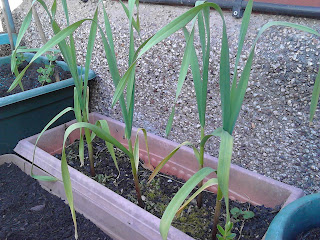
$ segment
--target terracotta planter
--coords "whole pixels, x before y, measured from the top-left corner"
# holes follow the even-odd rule
[[[230,174],[230,199],[242,202],[249,202],[255,205],[264,205],[268,207],[274,207],[278,205],[286,205],[304,195],[302,190],[274,180],[235,165],[231,165]],[[98,206],[102,206],[103,201],[109,201],[120,210],[129,215],[123,218],[126,228],[140,229],[135,224],[147,227],[148,231],[137,231],[144,234],[134,238],[131,233],[127,239],[161,239],[158,232],[160,220],[147,212],[116,194],[70,167],[69,167],[73,189],[86,195],[91,199],[95,201],[102,201]],[[74,121],[49,130],[44,134],[38,144],[35,159],[35,164],[59,179],[61,179],[60,161],[51,155],[57,153],[61,153],[64,133],[66,127],[73,123]],[[162,170],[163,173],[174,175],[185,180],[189,179],[198,169],[197,161],[194,156],[193,150],[187,147],[182,147],[165,166]],[[148,136],[148,142],[150,150],[151,163],[155,166],[170,152],[179,144],[173,142],[149,133]],[[125,127],[124,124],[97,113],[90,113],[90,122],[94,123],[98,120],[104,119],[108,121],[112,135],[119,141],[125,145],[124,132]],[[34,145],[37,135],[20,141],[15,149],[18,154],[31,161],[33,153]],[[176,229],[172,228],[169,234],[169,239],[192,239]],[[216,169],[217,165],[217,159],[205,154],[205,166],[211,167]],[[140,157],[143,161],[147,161],[147,156],[142,136],[141,139],[140,148]],[[70,136],[71,143],[79,137],[79,131],[74,131]],[[118,201],[125,202],[123,207],[119,207]],[[138,217],[139,223],[133,221],[134,217]],[[215,186],[209,190],[216,191]],[[137,129],[133,129],[133,137]],[[117,214],[119,218],[122,218],[121,214]]]

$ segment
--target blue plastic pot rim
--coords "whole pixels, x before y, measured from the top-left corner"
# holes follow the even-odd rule
[[[275,237],[280,240],[285,239],[289,239],[285,237],[289,234],[288,231],[287,227],[294,218],[297,222],[301,220],[299,216],[298,212],[303,208],[307,209],[308,208],[312,211],[316,211],[310,206],[314,203],[319,203],[320,201],[320,193],[315,193],[317,194],[313,194],[305,196],[296,200],[288,205],[279,212],[273,220],[269,227],[269,228],[266,235],[266,240],[271,240],[275,239]],[[308,216],[303,216],[307,218],[302,222],[299,223],[299,227],[300,227],[307,223],[307,221]],[[311,222],[309,219],[308,221]]]

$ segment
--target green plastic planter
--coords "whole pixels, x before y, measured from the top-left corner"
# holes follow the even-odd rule
[[[65,80],[41,87],[16,94],[0,98],[0,154],[11,153],[18,142],[20,140],[40,132],[51,119],[62,110],[67,107],[73,106],[73,94],[74,82],[73,77],[69,79]],[[70,112],[59,119],[53,126],[57,126],[73,119],[75,115],[71,112]],[[11,61],[11,56],[0,58],[0,66]],[[68,66],[65,62],[57,61],[57,63],[63,70],[68,70]],[[35,55],[27,52],[25,55],[28,62]],[[48,64],[48,60],[44,57],[40,57],[36,62],[44,62]],[[95,73],[90,70],[89,75],[90,80],[95,77]],[[78,67],[78,71],[83,73],[82,67]]]
[[[311,230],[313,228],[320,227],[320,193],[317,193],[303,197],[291,203],[280,211],[280,213],[275,217],[270,226],[267,232],[265,240],[289,240],[296,239],[296,236],[305,231]]]

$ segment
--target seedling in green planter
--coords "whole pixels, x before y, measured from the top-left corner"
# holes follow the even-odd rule
[[[23,53],[17,53],[16,58],[16,64],[18,69],[22,64],[22,63],[26,61],[26,58]]]
[[[13,68],[12,67],[12,72],[14,73],[16,77],[19,75],[19,70],[18,72],[19,66],[20,68],[22,64],[26,59],[23,53],[21,52],[18,53],[14,55],[12,54],[11,58],[12,62],[16,63],[15,64]],[[19,86],[22,91],[24,91],[24,89],[22,84],[20,81]]]
[[[38,77],[38,81],[43,85],[46,83],[50,83],[52,82],[51,77],[53,76],[55,67],[54,64],[57,58],[55,55],[51,54],[48,54],[46,55],[49,61],[49,64],[47,64],[46,63],[45,68],[40,67],[37,71],[37,72],[41,74]]]

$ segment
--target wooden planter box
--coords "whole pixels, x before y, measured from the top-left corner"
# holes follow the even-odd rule
[[[89,216],[91,214],[96,215],[88,218],[112,237],[116,239],[128,239],[151,240],[161,239],[159,229],[160,220],[146,211],[115,193],[74,169],[69,167],[73,190],[84,196],[97,205],[100,210],[87,210]],[[232,164],[230,171],[230,199],[242,202],[249,202],[255,205],[264,205],[268,207],[274,207],[278,205],[285,205],[305,195],[302,190],[274,180]],[[39,142],[34,161],[34,164],[58,178],[62,180],[61,173],[60,161],[51,155],[61,153],[64,134],[66,127],[75,122],[73,121],[66,124],[51,129],[44,133]],[[198,169],[198,164],[192,149],[187,147],[182,147],[163,168],[162,172],[167,174],[174,175],[181,179],[188,180]],[[179,144],[149,133],[148,136],[148,141],[150,152],[151,163],[154,167],[169,153]],[[104,116],[97,113],[90,113],[90,122],[94,123],[98,120],[104,119],[108,121],[111,133],[116,139],[125,145],[124,132],[125,127],[123,123]],[[20,141],[14,150],[17,153],[32,162],[34,146],[37,136],[34,136]],[[113,227],[104,226],[110,222],[109,221],[102,209],[109,214],[115,214],[114,217],[124,224],[122,228],[118,230]],[[186,240],[191,238],[177,229],[171,227],[168,239],[172,239],[177,240],[182,239]],[[205,154],[205,166],[217,169],[218,159]],[[140,159],[147,162],[147,155],[143,138],[141,135],[140,142]],[[74,131],[69,138],[71,142],[79,138],[79,131]],[[75,203],[76,209],[80,207],[75,196]],[[137,129],[134,128],[132,136],[134,136]],[[216,191],[216,187],[213,187],[209,190]],[[84,209],[80,210],[87,216]]]

